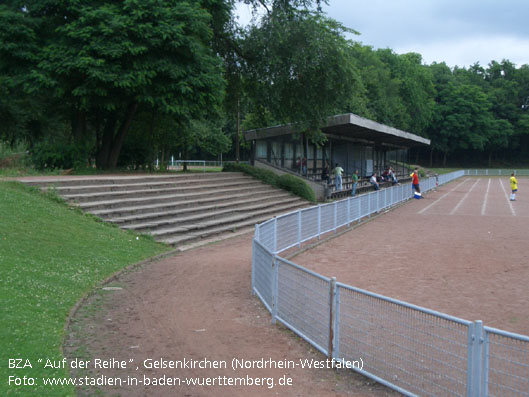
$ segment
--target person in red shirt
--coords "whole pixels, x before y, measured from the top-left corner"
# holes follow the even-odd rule
[[[419,178],[418,172],[418,168],[416,167],[414,170],[414,171],[411,176],[412,176],[412,186],[414,190],[418,193],[420,193]]]

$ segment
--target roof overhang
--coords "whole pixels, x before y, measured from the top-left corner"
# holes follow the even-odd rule
[[[353,139],[377,145],[392,145],[406,147],[430,145],[430,140],[411,133],[394,128],[350,113],[348,114],[338,115],[329,117],[326,122],[321,128],[322,132],[335,138]],[[247,141],[264,139],[279,136],[292,134],[297,131],[294,124],[283,125],[253,130],[243,132],[244,136]]]

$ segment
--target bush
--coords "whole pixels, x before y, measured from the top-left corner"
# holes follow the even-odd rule
[[[88,152],[83,146],[70,143],[53,143],[46,141],[35,145],[31,153],[32,160],[36,169],[40,170],[47,169],[64,169],[77,168],[86,166],[88,156]]]
[[[28,166],[30,162],[26,152],[26,147],[24,143],[20,142],[13,146],[7,144],[0,141],[0,168],[23,168]]]
[[[277,185],[278,187],[291,192],[294,194],[311,202],[316,202],[316,198],[313,190],[306,182],[299,178],[288,174],[286,174],[279,177],[277,181]]]
[[[303,180],[292,175],[287,174],[280,176],[271,171],[244,164],[229,163],[224,165],[223,172],[242,172],[268,184],[288,191],[304,199],[312,202],[316,202],[315,194],[310,186]]]

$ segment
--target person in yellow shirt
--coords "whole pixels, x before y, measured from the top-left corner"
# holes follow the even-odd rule
[[[516,191],[517,193],[518,188],[517,184],[517,180],[515,176],[515,175],[514,171],[511,175],[510,180],[511,189],[512,191],[510,199],[511,201],[515,201]]]

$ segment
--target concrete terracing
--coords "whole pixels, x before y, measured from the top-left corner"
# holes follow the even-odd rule
[[[185,249],[252,231],[255,224],[286,212],[309,205],[309,203],[284,191],[272,187],[240,173],[195,173],[189,174],[91,176],[73,176],[37,178],[19,178],[20,182],[43,189],[53,189],[72,204],[121,228],[151,234],[156,240]]]

